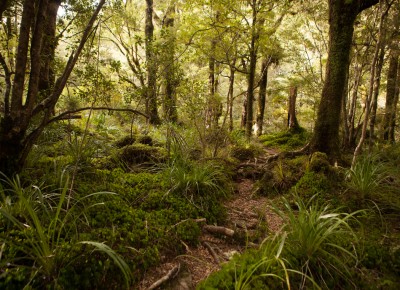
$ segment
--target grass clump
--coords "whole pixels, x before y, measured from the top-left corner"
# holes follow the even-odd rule
[[[381,185],[386,176],[383,166],[374,160],[375,158],[371,156],[363,156],[358,159],[353,167],[348,170],[348,186],[355,191],[360,194],[361,199],[369,198],[371,194],[377,190]]]
[[[332,209],[327,205],[323,206],[316,203],[311,198],[308,202],[304,202],[300,197],[295,197],[295,210],[288,201],[284,199],[285,212],[277,210],[282,217],[287,219],[287,224],[285,228],[288,236],[285,251],[285,257],[291,262],[293,267],[303,273],[303,277],[309,277],[322,288],[326,289],[330,289],[339,283],[344,287],[353,287],[352,267],[356,266],[357,260],[357,254],[353,246],[357,244],[357,238],[351,226],[357,221],[355,217],[361,211],[357,211],[350,214]],[[299,285],[305,286],[309,281],[302,279]]]
[[[183,197],[191,204],[206,214],[210,213],[217,216],[224,212],[220,201],[228,196],[232,191],[231,179],[225,168],[214,162],[206,162],[192,161],[188,159],[176,158],[165,168],[166,175],[169,181],[170,187],[169,193],[174,195]]]
[[[283,200],[284,210],[276,210],[287,223],[275,238],[267,238],[258,250],[247,251],[241,256],[236,256],[219,271],[213,274],[206,280],[200,284],[199,289],[327,289],[331,289],[339,285],[345,289],[353,286],[353,268],[357,262],[357,255],[349,238],[352,238],[353,242],[357,240],[353,231],[352,226],[356,220],[357,211],[350,214],[332,210],[327,206],[321,206],[311,200],[305,204],[297,195],[295,199],[295,210],[289,201]]]
[[[12,180],[3,176],[1,183],[7,186],[0,190],[3,197],[0,209],[1,218],[0,225],[3,230],[0,239],[3,243],[0,262],[4,272],[0,279],[0,285],[4,289],[8,289],[15,282],[25,288],[40,288],[49,287],[57,289],[65,286],[64,282],[68,280],[63,271],[64,267],[76,266],[77,257],[83,256],[94,249],[100,253],[105,254],[114,261],[115,265],[120,269],[127,289],[130,283],[131,277],[130,269],[124,261],[115,251],[105,244],[96,241],[81,239],[79,224],[86,216],[88,208],[100,205],[91,201],[93,197],[101,195],[109,195],[113,193],[101,192],[87,195],[77,199],[71,197],[69,190],[70,181],[66,178],[59,190],[51,193],[45,193],[37,186],[23,187],[18,177]],[[25,277],[21,279],[21,267],[23,270]]]

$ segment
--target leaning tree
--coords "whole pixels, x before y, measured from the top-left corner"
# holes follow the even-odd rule
[[[0,171],[8,175],[13,175],[21,170],[32,147],[48,124],[63,117],[54,115],[54,109],[73,69],[92,31],[98,15],[105,3],[105,0],[100,0],[89,20],[80,38],[79,44],[71,54],[61,74],[56,78],[54,74],[54,56],[57,42],[56,31],[58,10],[63,0],[24,0],[22,1],[2,1],[0,17],[6,16],[7,10],[21,9],[22,13],[20,17],[18,40],[15,56],[9,57],[0,50],[0,63],[4,80],[4,102],[0,116]]]

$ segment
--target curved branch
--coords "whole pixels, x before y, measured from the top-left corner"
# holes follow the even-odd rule
[[[148,119],[149,117],[145,114],[139,111],[133,109],[125,108],[118,108],[100,107],[83,107],[85,108],[81,108],[74,110],[70,110],[62,113],[57,116],[50,119],[46,124],[46,125],[57,121],[65,119],[65,117],[82,111],[93,110],[98,111],[103,110],[114,111],[131,112],[131,113],[140,115]]]

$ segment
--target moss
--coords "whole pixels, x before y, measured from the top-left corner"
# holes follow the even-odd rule
[[[259,139],[263,144],[264,146],[269,147],[276,148],[285,151],[291,150],[302,147],[306,144],[308,140],[310,135],[308,132],[301,128],[301,129],[294,131],[288,131],[265,135],[260,135]]]
[[[331,189],[331,184],[328,178],[322,173],[311,171],[307,171],[298,181],[292,190],[296,191],[299,196],[307,200],[314,196],[314,195],[318,194],[317,199],[325,203],[327,198],[330,198],[329,194]]]
[[[137,142],[141,144],[152,146],[153,146],[153,138],[151,136],[147,135],[141,135],[137,137]]]
[[[134,164],[162,162],[166,159],[167,153],[165,149],[160,147],[153,147],[148,145],[140,144],[134,144],[132,145],[126,146],[120,149],[118,156],[121,161],[131,165]]]
[[[245,144],[235,145],[231,146],[229,150],[229,156],[238,159],[239,161],[243,161],[250,160],[262,154],[263,153],[263,149],[259,144],[251,143],[243,143]]]
[[[331,172],[331,168],[330,163],[328,157],[326,153],[318,152],[314,152],[311,156],[308,166],[308,170],[316,172],[329,173]]]
[[[119,139],[115,142],[115,146],[118,148],[121,148],[126,146],[131,145],[135,142],[136,138],[134,135],[127,135],[129,136],[125,136],[120,139]]]
[[[254,158],[255,156],[255,152],[254,148],[242,146],[232,146],[230,149],[230,154],[229,152],[230,157],[233,157],[241,161],[249,160]]]

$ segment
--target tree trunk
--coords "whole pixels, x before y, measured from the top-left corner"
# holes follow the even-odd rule
[[[154,58],[154,41],[153,37],[154,33],[153,16],[153,0],[146,0],[146,4],[145,25],[145,42],[146,50],[147,72],[146,104],[146,113],[149,117],[149,122],[155,125],[160,124],[160,119],[158,115],[157,96],[157,92],[156,85],[157,81],[156,77],[157,71],[157,65]]]
[[[249,62],[248,80],[246,106],[245,134],[248,139],[251,137],[253,125],[253,104],[254,100],[255,80],[256,69],[257,59],[257,50],[258,52],[257,42],[259,37],[257,29],[257,12],[258,14],[257,7],[257,1],[253,0],[251,6],[252,4],[252,22],[251,37],[251,41],[249,53],[250,63]]]
[[[362,64],[358,67],[356,67],[356,70],[354,78],[354,87],[351,96],[351,101],[348,116],[348,121],[349,131],[348,136],[344,145],[344,147],[348,149],[353,148],[354,150],[356,137],[355,136],[355,125],[356,107],[358,96],[358,91],[362,80],[362,76],[363,66]]]
[[[390,54],[389,63],[389,68],[387,74],[386,100],[385,107],[385,113],[383,123],[383,139],[386,141],[394,142],[395,121],[397,101],[396,98],[398,99],[399,77],[399,55],[397,51],[392,50]]]
[[[373,90],[370,121],[370,140],[371,144],[372,142],[375,137],[375,130],[376,118],[378,102],[378,97],[379,95],[381,78],[382,70],[384,62],[385,48],[386,47],[384,43],[382,43],[380,50],[379,55],[376,66],[376,74]]]
[[[296,116],[296,105],[297,93],[298,89],[297,86],[292,86],[290,89],[289,93],[288,108],[288,122],[287,124],[290,131],[296,132],[298,131],[300,127]]]
[[[348,72],[349,64],[349,57],[354,28],[353,27],[356,16],[363,10],[377,3],[378,0],[351,1],[343,0],[329,0],[329,42],[328,57],[326,69],[326,75],[319,107],[317,117],[314,134],[310,144],[311,152],[320,151],[326,153],[333,163],[339,156],[339,129],[343,95],[345,87],[345,79]]]
[[[235,66],[236,60],[234,60],[232,65],[230,65],[229,87],[228,91],[227,106],[227,110],[229,117],[229,127],[228,125],[229,132],[232,132],[233,130],[233,110],[234,90],[235,70]]]
[[[357,157],[361,153],[364,142],[366,138],[367,128],[368,123],[370,116],[371,111],[373,94],[377,69],[377,64],[379,56],[379,52],[383,39],[383,27],[384,21],[387,15],[390,5],[384,10],[383,3],[382,1],[379,10],[381,13],[379,24],[378,33],[378,38],[371,66],[370,78],[368,94],[365,103],[365,115],[361,133],[360,139],[354,152],[352,163],[352,167],[354,167]]]
[[[259,136],[262,134],[264,118],[265,106],[266,102],[267,80],[268,82],[268,69],[270,64],[271,58],[272,57],[267,57],[269,58],[263,58],[261,68],[261,76],[260,83],[259,94],[257,102],[257,107],[256,126],[257,130],[256,131],[256,135]]]
[[[176,123],[178,119],[176,100],[176,90],[177,82],[176,78],[175,65],[175,46],[174,25],[174,21],[175,5],[171,5],[166,14],[165,22],[166,40],[166,50],[165,50],[167,62],[166,61],[165,76],[165,90],[164,111],[165,117],[168,121]]]

